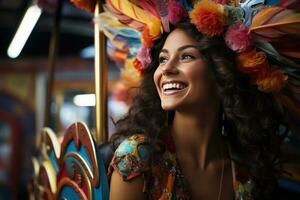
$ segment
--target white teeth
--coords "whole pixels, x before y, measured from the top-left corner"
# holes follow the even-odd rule
[[[165,83],[164,85],[163,83],[163,88],[164,90],[171,89],[182,89],[186,87],[184,84],[180,83]]]

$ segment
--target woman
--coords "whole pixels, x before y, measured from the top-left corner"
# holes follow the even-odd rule
[[[282,138],[278,132],[278,128],[283,119],[279,107],[272,96],[259,91],[251,82],[249,77],[239,72],[236,61],[236,55],[226,45],[222,37],[209,37],[200,33],[192,23],[188,22],[176,24],[170,33],[165,33],[154,45],[151,51],[152,62],[147,70],[139,91],[127,116],[117,123],[117,133],[113,140],[121,136],[127,137],[118,147],[110,166],[111,182],[110,199],[206,199],[269,199],[276,185],[274,163],[280,151],[280,145]]]

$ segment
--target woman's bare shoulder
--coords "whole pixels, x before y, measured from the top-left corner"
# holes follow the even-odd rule
[[[115,171],[114,170],[111,177],[110,194],[110,200],[135,200],[133,199],[141,200],[146,199],[146,195],[143,190],[145,182],[144,181],[142,176],[135,177],[135,178],[128,181],[124,181],[122,177]]]

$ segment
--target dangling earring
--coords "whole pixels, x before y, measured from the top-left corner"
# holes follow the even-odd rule
[[[222,125],[221,132],[222,136],[227,136],[227,132],[225,130],[225,114],[223,110],[222,114],[222,118],[221,125]]]

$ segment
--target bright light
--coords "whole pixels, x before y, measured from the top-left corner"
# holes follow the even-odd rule
[[[12,58],[14,58],[18,57],[24,46],[28,38],[39,18],[42,12],[42,11],[37,5],[33,5],[28,8],[16,33],[7,51],[8,56]]]
[[[96,101],[95,98],[95,94],[79,94],[81,95],[76,95],[73,99],[74,104],[78,106],[95,106]]]

